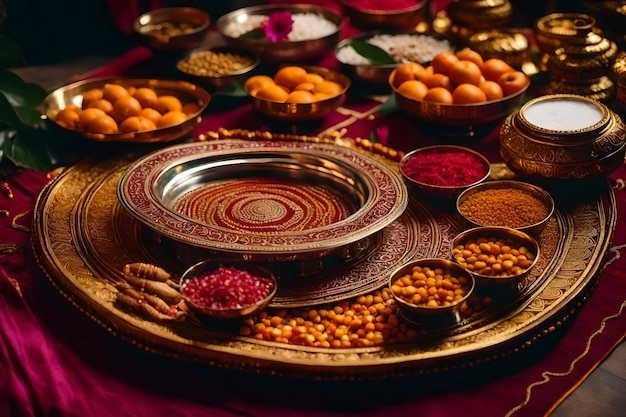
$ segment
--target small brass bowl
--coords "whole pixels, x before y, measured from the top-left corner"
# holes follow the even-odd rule
[[[180,280],[180,288],[186,303],[197,313],[211,317],[228,319],[243,318],[254,314],[264,309],[270,303],[278,288],[276,279],[270,271],[256,265],[242,261],[235,261],[208,259],[193,265],[184,272]]]
[[[202,10],[191,7],[167,7],[153,10],[138,17],[133,24],[134,31],[142,42],[153,51],[162,52],[179,52],[191,50],[200,46],[206,37],[210,22],[210,16]]]
[[[516,112],[504,119],[500,133],[500,152],[504,161],[511,170],[521,176],[535,180],[555,179],[570,180],[607,176],[622,164],[626,150],[626,127],[620,117],[605,105],[591,98],[569,94],[555,94],[535,98],[527,102]]]
[[[200,50],[194,50],[177,62],[176,66],[178,71],[193,82],[215,89],[222,89],[232,86],[245,79],[258,67],[260,60],[257,55],[247,50],[225,47]]]
[[[522,282],[528,275],[539,259],[540,248],[536,240],[528,234],[522,231],[506,227],[477,227],[462,232],[455,237],[451,244],[451,257],[456,262],[471,273],[478,285],[514,286]],[[481,255],[490,260],[486,261],[469,262],[462,254],[465,249],[470,251]],[[510,259],[511,264],[503,266],[503,260]],[[502,251],[503,246],[507,248],[507,252]],[[501,265],[497,269],[493,266],[497,264]],[[513,265],[512,269],[508,269],[509,265]],[[503,245],[495,244],[500,241]]]
[[[402,316],[407,319],[410,323],[431,328],[435,327],[445,328],[458,322],[463,304],[470,296],[474,289],[475,281],[472,275],[467,270],[451,260],[434,258],[426,258],[411,261],[399,267],[391,273],[388,283]],[[414,294],[427,291],[427,287],[421,282],[413,279],[415,268],[428,268],[432,271],[438,270],[444,278],[449,278],[444,274],[448,274],[459,281],[454,285],[463,292],[459,297],[445,302],[439,298],[442,294],[437,293],[433,305],[428,305],[427,294],[418,301]],[[400,280],[411,281],[411,284],[398,282]],[[450,291],[455,291],[449,287],[447,282],[446,285]]]
[[[473,104],[445,104],[420,100],[408,97],[400,93],[391,81],[393,73],[388,81],[399,108],[409,115],[421,121],[441,125],[472,126],[484,124],[498,120],[503,119],[520,107],[530,83],[514,94],[499,99]]]
[[[312,62],[334,48],[338,41],[343,21],[343,17],[333,10],[322,6],[303,4],[284,4],[280,5],[266,5],[241,8],[221,16],[216,23],[216,27],[226,44],[232,47],[246,49],[258,54],[262,62],[278,64]],[[264,37],[256,38],[242,36],[261,24],[262,19],[277,11],[289,11],[294,19],[294,28],[290,34],[295,40],[272,41]],[[298,22],[299,16],[306,17],[315,16],[328,24],[328,33],[319,36],[310,33],[311,27],[299,27],[308,24],[301,19],[302,23]]]
[[[377,84],[386,84],[392,71],[402,63],[408,61],[417,62],[425,66],[440,52],[454,50],[454,44],[446,39],[436,35],[411,32],[393,32],[377,31],[342,40],[335,48],[335,56],[341,65],[342,71],[352,78],[368,83]],[[387,64],[376,64],[358,53],[351,44],[355,42],[366,42],[379,47],[387,52],[396,62]]]
[[[350,19],[350,23],[358,28],[370,30],[375,29],[415,29],[418,24],[426,19],[428,0],[415,0],[415,5],[406,8],[394,10],[378,10],[364,9],[357,7],[358,2],[347,0],[342,0],[344,14]]]
[[[305,121],[321,119],[343,104],[346,98],[346,94],[351,84],[350,79],[340,72],[330,70],[324,67],[312,66],[302,66],[308,72],[318,74],[325,80],[336,82],[342,86],[342,91],[337,95],[310,103],[301,103],[281,102],[268,100],[254,96],[248,92],[255,110],[264,115],[270,118],[283,121]]]
[[[202,113],[211,100],[211,95],[203,88],[189,82],[169,80],[136,78],[130,77],[105,77],[96,79],[79,81],[59,88],[50,93],[42,104],[42,110],[47,119],[64,131],[73,133],[87,139],[100,142],[168,142],[180,139],[191,133],[199,122]],[[56,115],[68,105],[81,107],[83,94],[92,89],[103,87],[107,84],[119,84],[127,88],[132,87],[136,88],[147,87],[152,89],[159,95],[172,95],[180,99],[182,103],[193,103],[197,105],[197,111],[189,116],[185,121],[174,125],[141,132],[103,134],[72,130],[58,125],[55,121]]]
[[[460,193],[472,186],[483,182],[488,178],[491,172],[491,166],[489,160],[483,155],[471,149],[455,145],[434,145],[416,149],[406,154],[399,163],[399,168],[402,175],[409,187],[421,195],[439,200],[454,201]],[[457,166],[452,165],[449,158],[454,155],[463,156],[470,165]],[[468,177],[470,170],[473,175]]]
[[[547,191],[535,185],[520,181],[512,180],[496,180],[494,181],[487,181],[471,187],[461,193],[457,199],[456,206],[458,213],[473,227],[483,227],[487,226],[510,227],[530,234],[537,235],[544,229],[548,221],[555,211],[555,204],[553,199]],[[514,195],[524,195],[524,200],[514,199]],[[486,200],[478,199],[477,193],[482,193]],[[485,217],[484,213],[491,213],[492,217]]]

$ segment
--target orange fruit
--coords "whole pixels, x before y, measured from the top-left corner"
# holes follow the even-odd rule
[[[433,87],[435,88],[430,88],[426,94],[421,100],[426,101],[444,104],[452,104],[453,100],[452,93],[447,89],[443,87]]]
[[[275,74],[273,78],[276,84],[283,86],[290,90],[297,85],[307,81],[307,72],[304,68],[297,66],[289,65],[291,66],[285,66],[279,69]]]
[[[79,129],[80,123],[80,110],[67,106],[58,113],[54,119],[55,122],[60,126],[67,129],[75,130]]]
[[[103,90],[99,88],[93,88],[83,93],[82,100],[82,105],[81,103],[82,108],[87,108],[89,103],[92,101],[100,99],[104,98],[103,97]]]
[[[103,88],[103,93],[102,98],[103,98],[114,104],[117,100],[121,98],[131,96],[127,89],[123,86],[118,84],[112,83],[107,83]]]
[[[309,72],[307,72],[306,77],[306,81],[304,82],[315,84],[317,84],[323,81],[324,81],[324,79],[320,74]]]
[[[198,103],[192,102],[188,102],[183,105],[182,110],[184,114],[190,115],[198,113],[200,110],[200,106]]]
[[[423,82],[416,80],[409,80],[402,83],[397,89],[400,94],[406,97],[419,100],[422,100],[428,91],[428,87]]]
[[[90,120],[86,127],[87,132],[99,134],[113,134],[118,133],[118,126],[115,120],[110,116],[105,113]]]
[[[157,98],[153,108],[159,112],[163,115],[169,112],[174,111],[182,111],[182,102],[177,97],[170,95],[162,95]]]
[[[411,80],[421,79],[427,74],[424,68],[421,64],[413,62],[407,62],[400,65],[394,69],[392,79],[392,85],[397,88],[406,81]]]
[[[448,75],[449,71],[455,63],[459,62],[459,59],[454,53],[449,51],[444,51],[446,52],[441,52],[435,55],[431,62],[431,65],[433,68],[434,73],[438,73]]]
[[[476,85],[469,83],[462,83],[456,87],[452,93],[453,104],[468,104],[479,103],[487,101],[486,94]]]
[[[481,82],[478,86],[484,92],[486,96],[488,101],[491,100],[495,100],[499,99],[503,97],[503,91],[501,86],[497,82],[485,80]]]
[[[452,91],[453,87],[450,78],[446,75],[439,73],[435,73],[424,78],[422,81],[428,88],[441,87],[445,88]]]
[[[310,82],[305,82],[297,85],[293,88],[293,91],[306,91],[310,92],[314,90],[315,84],[314,84]]]
[[[483,75],[485,79],[491,81],[496,81],[504,73],[514,69],[510,66],[504,61],[498,58],[490,58],[485,61],[481,69]]]
[[[325,80],[315,85],[312,91],[314,94],[317,93],[325,94],[329,96],[336,96],[343,93],[343,88],[338,82],[327,80]]]
[[[315,93],[313,93],[313,96],[314,102],[317,102],[325,100],[332,98],[332,96],[328,94],[319,92]]]
[[[121,122],[127,118],[133,116],[138,116],[142,109],[141,105],[137,99],[131,96],[119,98],[113,105],[113,109],[111,114],[118,123]]]
[[[520,71],[513,70],[503,73],[497,80],[497,82],[502,88],[504,96],[508,96],[518,92],[528,85],[530,81],[524,73]]]
[[[259,89],[256,93],[255,97],[266,100],[278,102],[284,102],[289,94],[285,88],[280,86],[276,84],[272,84]]]
[[[87,129],[91,121],[96,118],[97,118],[107,114],[104,111],[98,108],[88,108],[83,110],[80,114],[79,121],[80,127],[83,129]]]
[[[480,69],[482,66],[484,61],[481,55],[476,51],[466,47],[456,52],[455,54],[459,60],[463,60],[470,61],[476,64]]]
[[[477,86],[483,79],[483,76],[480,67],[472,61],[460,60],[450,68],[448,75],[451,81],[455,85],[459,85],[464,83],[468,83],[473,84]]]
[[[152,108],[143,108],[140,113],[139,116],[144,117],[150,119],[157,127],[159,124],[159,122],[162,117],[161,113],[160,113],[156,110]]]
[[[162,127],[166,127],[176,125],[182,123],[187,120],[188,116],[180,110],[174,110],[164,114],[159,121],[157,127],[161,128]]]
[[[103,99],[97,99],[91,101],[87,104],[87,108],[98,108],[102,110],[106,113],[109,114],[113,111],[113,107],[112,103],[107,100]]]
[[[139,116],[131,116],[123,121],[119,126],[120,132],[128,133],[135,132],[143,132],[157,129],[155,123],[151,120],[145,117]]]
[[[314,101],[314,97],[312,93],[308,91],[299,90],[295,90],[288,94],[288,95],[284,102],[293,103],[311,103]]]
[[[270,76],[266,75],[255,75],[250,77],[245,81],[244,85],[244,89],[250,94],[254,96],[259,89],[266,86],[275,84],[274,80]]]
[[[158,97],[157,93],[151,88],[147,87],[141,87],[136,89],[132,95],[141,105],[142,108],[150,107],[154,107],[155,104]]]

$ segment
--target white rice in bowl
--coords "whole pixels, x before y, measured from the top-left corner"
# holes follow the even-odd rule
[[[315,13],[296,13],[292,15],[294,21],[292,30],[288,36],[288,41],[300,41],[318,39],[331,35],[339,30],[336,24]],[[265,22],[269,17],[262,15],[252,15],[242,22],[229,22],[223,29],[223,34],[232,38],[237,38],[257,28]]]
[[[431,61],[438,52],[451,51],[455,48],[448,40],[438,38],[424,34],[378,34],[364,40],[368,43],[377,46],[385,51],[398,63],[411,62],[426,63]],[[347,44],[336,52],[336,57],[340,62],[350,65],[371,65],[370,60],[358,53],[351,45]]]

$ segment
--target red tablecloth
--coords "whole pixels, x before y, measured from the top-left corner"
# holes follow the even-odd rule
[[[580,310],[564,327],[522,353],[479,372],[390,381],[366,382],[331,382],[297,381],[256,375],[232,373],[156,355],[117,338],[82,313],[61,296],[40,270],[33,258],[27,231],[37,195],[47,181],[47,173],[24,170],[9,173],[4,177],[13,192],[13,199],[0,192],[0,209],[9,211],[0,221],[0,415],[5,416],[262,416],[380,416],[384,415],[465,416],[542,416],[589,374],[626,334],[626,322],[621,315],[626,302],[626,259],[620,257],[620,250],[626,242],[626,222],[622,219],[626,206],[626,190],[615,191],[619,217],[607,264],[596,288]],[[319,125],[304,126],[313,134],[346,126],[346,136],[367,137],[374,131],[391,146],[406,150],[441,140],[437,135],[420,130],[416,123],[398,114],[385,116],[370,114],[376,104],[367,98],[353,97],[345,104],[348,111],[334,114]],[[248,103],[227,107],[210,107],[196,133],[221,127],[259,129],[276,128],[254,113]],[[140,47],[91,75],[118,75],[152,60],[151,54]],[[464,138],[464,144],[481,150],[494,162],[498,160],[497,125],[472,139]],[[610,178],[618,186],[626,176],[626,167],[622,166]]]

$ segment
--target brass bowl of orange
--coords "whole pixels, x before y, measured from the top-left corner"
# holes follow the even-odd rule
[[[342,73],[322,67],[289,65],[281,67],[274,75],[258,75],[248,78],[244,84],[245,89],[252,101],[253,107],[262,114],[270,118],[285,121],[299,121],[314,120],[322,118],[344,103],[347,91],[351,84],[350,79]]]
[[[415,63],[406,63],[396,68],[390,75],[388,81],[399,108],[417,120],[443,125],[469,126],[483,124],[502,119],[519,108],[530,84],[529,78],[523,73],[514,69],[500,59],[494,58],[483,61],[482,57],[474,51],[466,49],[455,52],[441,52],[435,56],[428,67]]]
[[[191,133],[200,120],[202,112],[211,100],[210,94],[204,89],[194,84],[180,81],[123,77],[111,77],[80,81],[58,88],[47,96],[42,105],[45,117],[59,128],[72,132],[90,140],[104,142],[168,142],[183,138]]]

